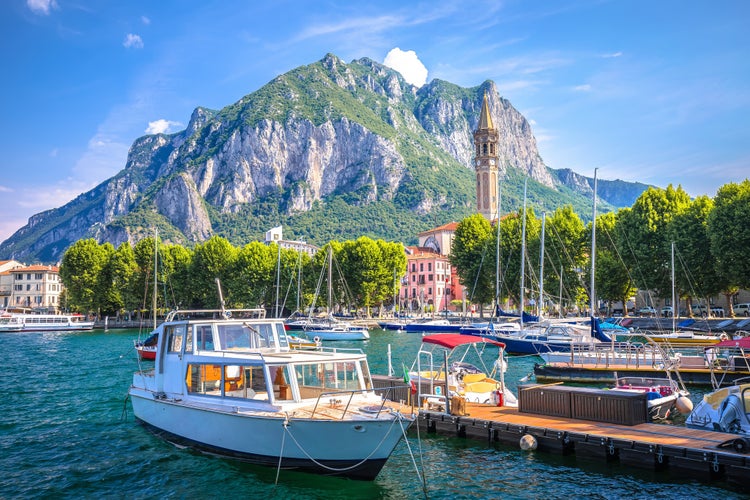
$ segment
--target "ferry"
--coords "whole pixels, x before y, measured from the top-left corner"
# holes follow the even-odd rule
[[[41,331],[74,331],[91,330],[94,326],[94,321],[87,321],[83,315],[77,314],[36,314],[14,313],[3,313],[0,317],[0,332]]]

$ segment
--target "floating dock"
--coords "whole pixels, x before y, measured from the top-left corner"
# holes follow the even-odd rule
[[[553,385],[531,385],[519,387],[519,408],[501,407],[455,400],[449,402],[448,414],[442,405],[426,404],[418,409],[417,423],[420,431],[523,448],[532,442],[534,448],[541,451],[593,460],[619,463],[624,466],[655,471],[673,471],[702,482],[723,480],[744,492],[750,492],[750,439],[736,435],[647,422],[647,395]],[[402,404],[392,406],[402,411],[409,411],[408,401],[418,395],[410,395],[407,387],[396,387],[404,382],[394,377],[373,376],[375,385],[383,389],[390,387],[390,396]]]
[[[519,447],[524,436],[533,436],[537,450],[565,455],[570,454],[599,461],[616,462],[626,466],[654,470],[676,470],[688,473],[690,478],[702,481],[725,479],[733,485],[749,488],[750,468],[750,456],[734,449],[743,446],[737,435],[690,429],[662,424],[642,423],[633,426],[521,413],[518,409],[466,403],[466,416],[451,415],[438,411],[420,410],[417,421],[420,429],[427,432]]]

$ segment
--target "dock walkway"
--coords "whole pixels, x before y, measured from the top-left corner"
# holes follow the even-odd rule
[[[750,459],[746,441],[735,435],[661,424],[643,423],[632,426],[523,413],[514,408],[492,406],[466,402],[466,415],[449,415],[442,412],[423,409],[419,411],[418,425],[427,432],[486,441],[520,447],[522,437],[532,435],[538,450],[561,454],[570,454],[596,460],[616,461],[627,466],[657,470],[671,469],[689,473],[691,478],[704,481],[724,479],[731,483],[747,488],[750,475]]]

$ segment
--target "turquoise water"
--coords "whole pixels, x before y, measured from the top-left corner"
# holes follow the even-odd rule
[[[276,484],[276,469],[256,467],[180,449],[151,435],[134,421],[126,395],[137,362],[132,346],[137,330],[81,333],[22,333],[0,334],[4,365],[0,389],[0,498],[198,498],[237,497],[354,499],[359,498],[425,498],[425,493],[417,477],[409,448],[402,442],[375,481],[361,482],[282,471]],[[477,498],[555,498],[585,496],[589,498],[744,498],[721,482],[709,485],[692,482],[687,478],[628,469],[615,464],[604,464],[486,444],[465,439],[420,435],[410,431],[408,442],[427,482],[427,495],[432,499]],[[329,344],[362,347],[369,353],[372,373],[387,373],[387,346],[391,344],[394,370],[400,374],[402,364],[410,365],[418,349],[420,335],[375,330],[367,342]],[[512,358],[506,378],[511,387],[533,369],[533,358]]]

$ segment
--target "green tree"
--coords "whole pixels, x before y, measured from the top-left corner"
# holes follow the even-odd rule
[[[194,298],[196,307],[214,308],[220,306],[220,302],[217,288],[216,279],[218,278],[222,284],[222,288],[231,281],[230,277],[237,251],[226,239],[218,236],[214,236],[205,242],[196,246],[193,255],[191,266],[192,294]],[[225,303],[228,307],[235,302],[232,293],[240,293],[233,289],[224,294]]]
[[[711,243],[711,250],[716,260],[718,274],[725,282],[724,290],[727,296],[727,305],[730,315],[732,306],[730,296],[740,288],[750,288],[750,267],[747,262],[747,251],[750,246],[750,228],[747,223],[750,218],[750,180],[747,179],[740,183],[730,183],[723,186],[719,189],[714,200],[714,208],[708,218],[708,230]]]
[[[467,289],[469,298],[473,303],[482,304],[492,303],[495,294],[495,248],[492,244],[493,240],[492,235],[493,231],[489,222],[480,214],[475,214],[466,218],[459,223],[455,231],[450,258],[451,265],[457,269],[457,273],[462,284]]]
[[[98,244],[93,238],[76,241],[64,254],[60,268],[60,277],[67,290],[67,298],[72,310],[86,312],[96,311],[99,304],[97,295],[99,280],[99,275],[102,269],[106,265],[108,258],[108,251]]]
[[[127,262],[128,255],[132,259],[132,250],[126,241],[116,250],[108,243],[103,244],[102,247],[107,254],[107,261],[99,274],[97,289],[98,287],[97,295],[99,304],[99,308],[103,316],[111,316],[116,314],[123,308],[124,304],[123,291],[127,289],[127,284],[131,276],[135,269],[135,261]]]
[[[269,246],[259,242],[251,242],[237,251],[236,257],[232,263],[229,281],[226,283],[227,295],[231,295],[234,305],[240,307],[257,307],[275,304],[276,292],[276,284],[277,254],[279,247],[275,244]]]
[[[623,314],[628,315],[628,301],[636,292],[633,280],[621,257],[621,252],[618,244],[617,231],[618,216],[613,213],[607,213],[597,217],[596,234],[597,234],[595,270],[595,292],[598,298],[605,300],[608,304],[608,313],[611,313],[612,302],[621,302],[623,306]]]
[[[572,206],[568,205],[556,210],[547,220],[545,235],[545,271],[544,286],[548,296],[559,295],[562,287],[562,303],[560,307],[577,305],[585,300],[585,290],[582,284],[580,274],[584,268],[589,252],[590,246],[585,240],[585,234],[583,222],[573,210]]]
[[[690,203],[690,199],[686,192],[679,186],[675,189],[670,184],[666,189],[650,188],[643,192],[631,209],[621,211],[618,220],[618,224],[625,246],[622,253],[624,262],[634,273],[634,281],[640,289],[652,291],[660,297],[671,296],[671,271],[670,266],[671,244],[668,232],[668,225],[673,218],[687,209]]]

